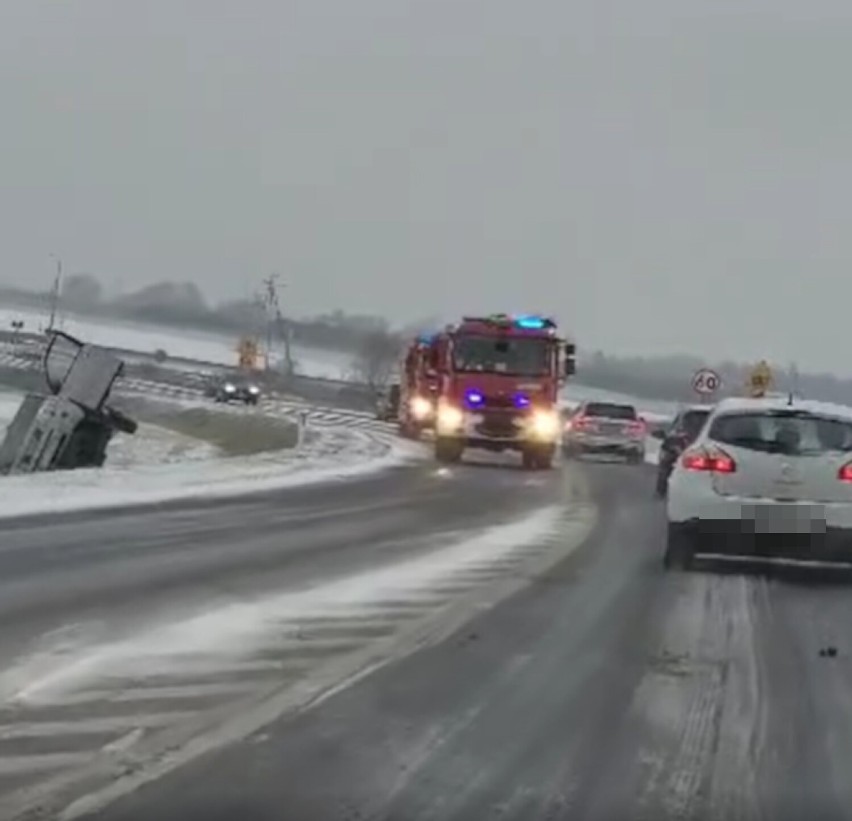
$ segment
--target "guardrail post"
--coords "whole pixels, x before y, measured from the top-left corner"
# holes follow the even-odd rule
[[[308,419],[309,413],[307,409],[300,409],[298,415],[298,439],[297,446],[300,453],[304,450],[304,442],[306,435]]]

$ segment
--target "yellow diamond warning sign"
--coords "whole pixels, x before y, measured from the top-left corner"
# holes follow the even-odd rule
[[[751,396],[757,398],[763,397],[772,386],[773,382],[773,374],[768,364],[765,360],[758,363],[752,370],[749,377],[747,386]]]

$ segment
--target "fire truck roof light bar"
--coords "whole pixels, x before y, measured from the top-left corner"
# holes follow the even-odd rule
[[[494,324],[508,327],[513,325],[519,328],[529,330],[537,330],[552,329],[556,327],[555,322],[551,319],[536,315],[532,315],[510,316],[506,314],[496,314],[485,317],[478,317],[464,316],[463,322],[479,322],[489,324]]]

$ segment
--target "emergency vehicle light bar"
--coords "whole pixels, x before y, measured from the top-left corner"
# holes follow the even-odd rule
[[[467,316],[463,317],[463,322],[478,322],[488,324],[492,324],[507,327],[514,325],[519,328],[530,330],[536,330],[553,329],[557,326],[552,319],[535,315],[510,316],[506,314],[494,314],[486,317],[477,317]]]

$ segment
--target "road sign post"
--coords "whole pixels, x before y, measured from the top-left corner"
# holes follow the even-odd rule
[[[701,368],[693,374],[691,385],[694,392],[698,394],[702,399],[707,400],[715,394],[721,386],[721,378],[715,371],[709,368]]]
[[[772,370],[766,361],[762,359],[752,370],[749,376],[747,387],[750,394],[753,398],[759,398],[764,397],[771,388],[774,380]]]

